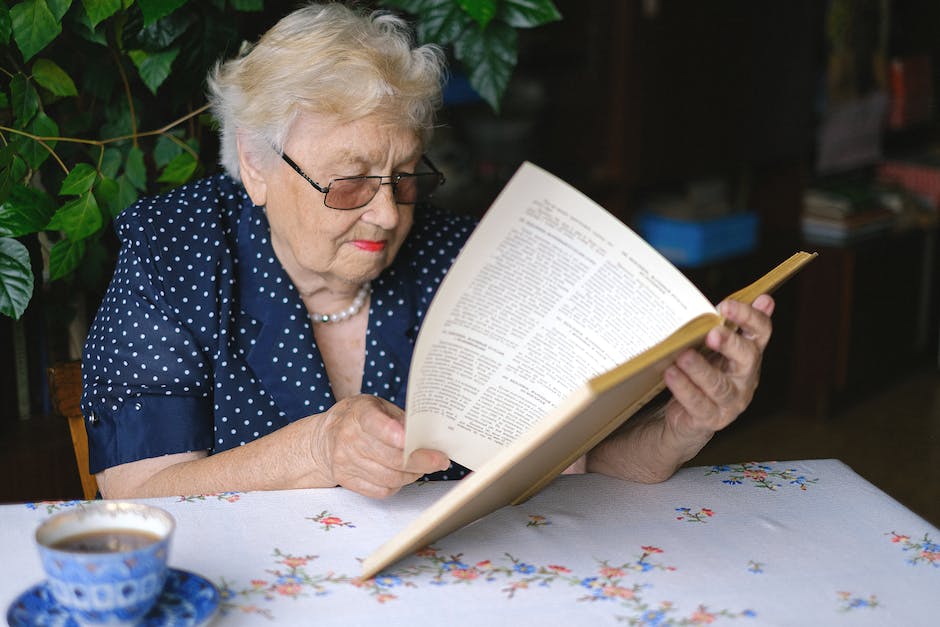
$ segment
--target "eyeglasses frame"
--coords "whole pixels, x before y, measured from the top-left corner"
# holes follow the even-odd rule
[[[438,170],[431,160],[425,155],[421,155],[421,162],[430,168],[433,172],[415,173],[398,173],[390,175],[368,175],[339,177],[331,180],[327,186],[322,187],[303,171],[301,167],[285,153],[281,152],[280,156],[290,167],[302,177],[317,191],[324,194],[324,206],[339,211],[350,211],[362,208],[372,202],[382,185],[393,185],[393,193],[401,179],[408,177],[423,176],[434,174],[438,176],[438,188],[446,182],[444,174]],[[326,198],[333,184],[339,180],[380,179],[379,187],[370,199],[357,207],[345,208],[332,207],[326,203]],[[402,204],[415,204],[413,203],[398,203],[397,198],[395,203]],[[383,179],[391,179],[385,183]]]

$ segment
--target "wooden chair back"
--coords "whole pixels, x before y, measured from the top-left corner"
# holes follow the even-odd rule
[[[58,363],[47,369],[50,394],[54,410],[67,419],[84,497],[87,500],[95,499],[98,491],[96,479],[89,472],[88,444],[84,418],[81,412],[80,403],[82,390],[81,369],[80,360]]]

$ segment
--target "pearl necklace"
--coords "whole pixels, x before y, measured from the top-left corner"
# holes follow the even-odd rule
[[[313,323],[326,323],[341,322],[354,316],[359,313],[365,303],[371,292],[371,282],[366,282],[358,291],[351,305],[347,308],[339,312],[331,314],[326,314],[311,312],[308,314]]]

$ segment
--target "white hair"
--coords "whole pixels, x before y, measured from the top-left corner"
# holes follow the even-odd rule
[[[243,148],[268,163],[282,150],[291,125],[299,113],[327,114],[341,124],[372,114],[380,114],[389,123],[413,130],[421,141],[427,143],[432,131],[435,113],[441,102],[441,90],[445,72],[444,55],[440,48],[432,44],[415,47],[412,31],[404,20],[387,12],[362,13],[338,3],[308,5],[289,14],[271,28],[244,54],[215,66],[208,77],[209,102],[220,127],[220,163],[231,176],[240,180],[237,140],[240,136]]]

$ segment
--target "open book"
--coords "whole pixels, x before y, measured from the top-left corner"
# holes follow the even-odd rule
[[[474,471],[363,562],[363,577],[370,577],[411,552],[507,504],[523,502],[597,444],[664,388],[662,373],[681,349],[702,344],[708,331],[723,322],[716,309],[681,272],[617,218],[560,179],[526,162],[511,179],[474,231],[442,283],[423,322],[414,351],[407,394],[405,456],[419,448],[437,449]],[[753,284],[729,297],[748,303],[774,289],[816,255],[799,252]]]

